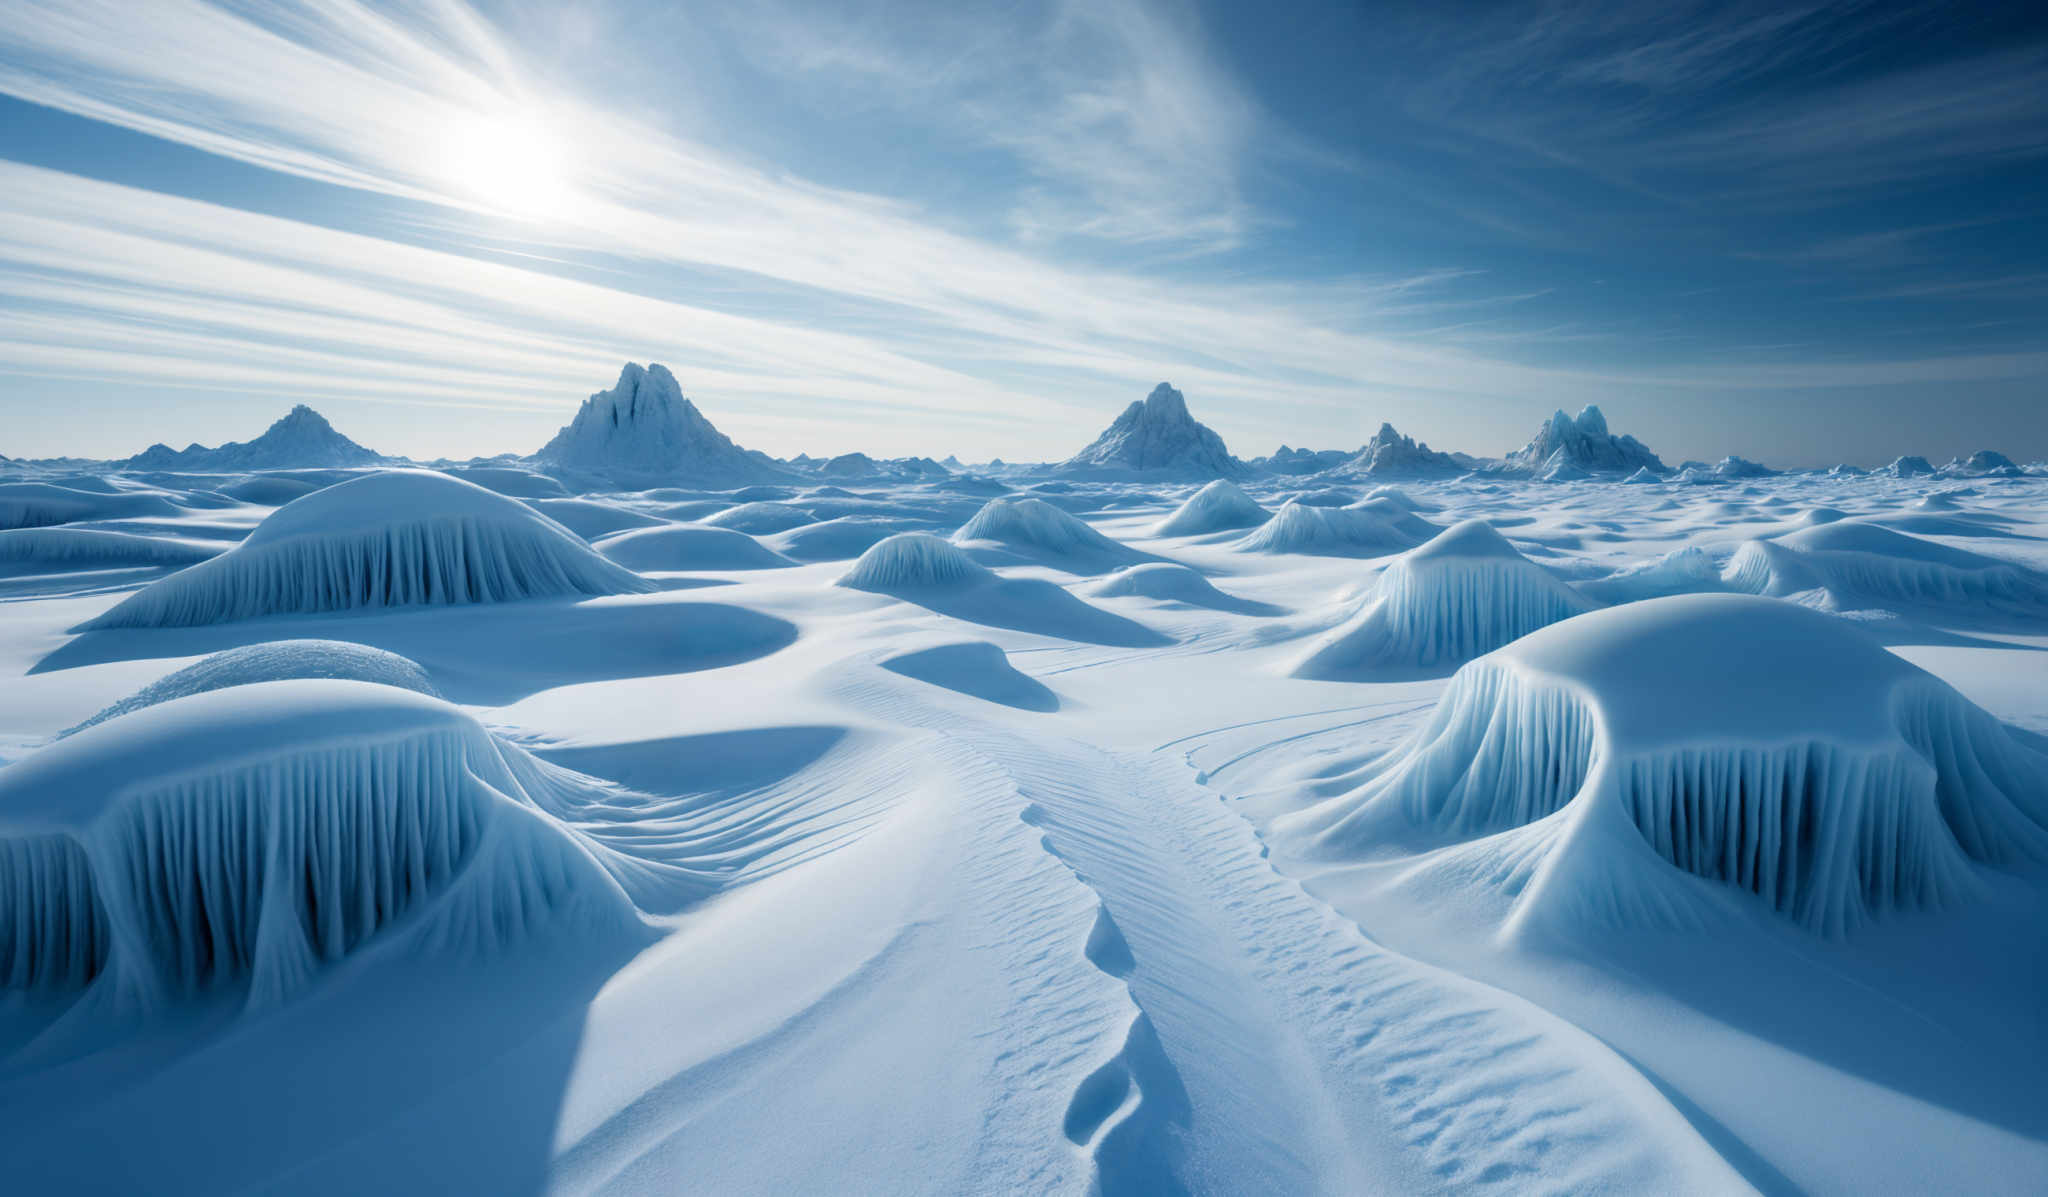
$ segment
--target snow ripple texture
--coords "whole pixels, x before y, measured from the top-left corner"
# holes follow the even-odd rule
[[[653,584],[599,556],[566,529],[514,500],[437,472],[385,471],[312,493],[279,509],[239,545],[225,553],[152,584],[87,624],[86,628],[193,626],[287,614],[372,608],[498,602],[540,597],[585,596],[645,592]]]

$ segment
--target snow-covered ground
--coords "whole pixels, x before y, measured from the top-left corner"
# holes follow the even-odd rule
[[[8,483],[0,573],[0,1171],[16,1193],[703,1192],[2042,1192],[2048,1163],[2048,478],[1779,474],[1706,483],[1535,480],[1593,433],[1618,473],[1648,451],[1564,416],[1522,470],[1374,485],[1253,473],[1215,447],[1232,482],[1130,481],[1093,462],[1103,480],[788,481],[740,491],[586,492],[520,464],[433,473],[112,474]],[[624,378],[615,405],[669,381]]]

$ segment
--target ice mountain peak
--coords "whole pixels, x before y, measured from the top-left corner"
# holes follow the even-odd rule
[[[1240,475],[1245,467],[1232,456],[1219,435],[1192,417],[1183,394],[1166,382],[1161,382],[1143,400],[1131,403],[1093,443],[1065,463],[1066,469],[1088,471],[1135,471],[1164,475],[1209,478]]]
[[[1574,418],[1562,409],[1556,410],[1527,445],[1506,457],[1499,466],[1504,471],[1564,478],[1593,474],[1626,474],[1645,468],[1660,474],[1669,471],[1649,448],[1632,436],[1611,434],[1605,416],[1597,406],[1587,405]]]
[[[773,472],[763,460],[743,449],[717,429],[681,391],[680,385],[667,366],[627,362],[613,388],[593,394],[584,402],[572,420],[536,456],[543,464],[626,478],[683,480],[711,484],[755,481]]]
[[[306,404],[298,404],[251,442],[231,442],[214,449],[195,443],[180,451],[158,443],[123,464],[130,468],[178,471],[229,471],[315,467],[330,468],[377,464],[383,456],[358,444],[334,429],[326,418]]]

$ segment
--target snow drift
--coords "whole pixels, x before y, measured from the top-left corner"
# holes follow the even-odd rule
[[[744,533],[720,527],[667,525],[630,530],[597,541],[594,548],[608,560],[640,572],[711,570],[748,570],[785,567],[795,564]]]
[[[952,542],[924,533],[900,533],[881,540],[862,553],[848,573],[838,579],[837,586],[887,593],[984,581],[994,577],[992,572],[971,559]]]
[[[439,954],[501,951],[549,926],[569,925],[584,934],[639,932],[633,893],[659,888],[702,895],[714,876],[674,860],[629,858],[571,826],[619,798],[617,788],[545,763],[497,740],[459,709],[419,693],[355,681],[263,682],[182,697],[90,727],[0,772],[0,974],[10,988],[103,989],[123,1008],[140,1012],[224,984],[244,985],[253,1005],[277,1001],[305,987],[326,967],[381,937],[397,936],[402,948]]]
[[[644,592],[653,585],[599,556],[572,533],[517,501],[430,470],[377,472],[307,495],[277,510],[241,543],[217,557],[155,582],[85,625],[89,628],[189,626],[287,614],[372,608],[509,601],[528,598]]]
[[[1175,511],[1151,529],[1151,534],[1160,537],[1189,536],[1254,527],[1265,522],[1271,514],[1232,483],[1223,479],[1215,479],[1185,500]]]
[[[1737,552],[1722,577],[1729,590],[1780,597],[1821,590],[1829,604],[1853,606],[1875,602],[1964,607],[1975,605],[2033,605],[2048,600],[2048,586],[2040,576],[2016,564],[1858,521],[1844,520],[1814,526],[1773,540],[1748,541]]]
[[[1533,633],[1459,670],[1428,723],[1403,746],[1368,767],[1358,788],[1287,818],[1288,827],[1326,857],[1355,857],[1394,842],[1462,842],[1480,855],[1462,858],[1517,896],[1519,911],[1583,926],[1682,918],[1688,899],[1658,879],[1666,866],[1742,893],[1808,931],[1836,937],[1885,912],[1953,904],[1973,892],[1977,865],[2010,867],[2048,858],[2048,759],[1937,679],[1892,654],[1852,625],[1797,605],[1743,595],[1695,595],[1652,600],[1588,614]]]
[[[299,639],[267,642],[220,651],[168,675],[104,709],[59,736],[68,736],[116,717],[188,695],[268,681],[316,678],[363,681],[441,697],[423,669],[414,661],[397,653],[344,641]]]
[[[0,483],[0,529],[37,528],[92,520],[173,517],[183,514],[178,507],[160,494],[83,488],[36,481]]]
[[[1364,674],[1426,670],[1461,664],[1548,625],[1592,609],[1596,605],[1520,554],[1485,521],[1468,519],[1397,559],[1378,579],[1376,597],[1362,611],[1319,642],[1291,671],[1293,676],[1322,679],[1354,677]]]
[[[185,566],[209,559],[223,550],[219,544],[160,536],[149,536],[112,530],[57,527],[0,530],[0,575],[28,573],[142,567]]]
[[[1344,556],[1381,556],[1409,549],[1437,534],[1441,530],[1386,499],[1337,508],[1314,506],[1290,499],[1268,521],[1237,543],[1240,551],[1270,553],[1293,553]]]
[[[1101,533],[1077,517],[1050,502],[1034,498],[995,498],[985,503],[970,520],[956,531],[951,539],[960,544],[987,543],[1058,558],[1083,558],[1097,560],[1128,560],[1137,555],[1133,549]]]

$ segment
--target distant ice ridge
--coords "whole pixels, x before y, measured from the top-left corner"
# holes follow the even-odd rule
[[[1442,529],[1423,520],[1398,503],[1382,497],[1346,507],[1311,506],[1295,500],[1288,501],[1269,520],[1238,543],[1240,551],[1272,553],[1294,553],[1348,556],[1381,556],[1409,549],[1437,534]]]
[[[574,534],[518,501],[436,472],[405,470],[376,472],[305,496],[280,508],[230,551],[153,583],[85,625],[89,628],[188,626],[298,613],[644,592],[654,585],[598,555]]]
[[[1180,505],[1174,512],[1151,529],[1152,535],[1160,537],[1191,536],[1254,527],[1265,522],[1271,516],[1269,512],[1233,483],[1224,479],[1217,479],[1204,486]]]
[[[0,980],[15,989],[94,989],[113,1010],[140,1013],[225,983],[244,985],[252,1006],[282,1000],[309,984],[323,968],[381,937],[396,935],[398,949],[442,953],[494,952],[552,925],[629,936],[642,935],[641,906],[671,908],[711,891],[722,866],[696,864],[688,819],[676,819],[667,835],[603,835],[612,816],[631,826],[639,799],[608,784],[544,763],[496,739],[458,708],[410,690],[353,681],[267,681],[184,696],[108,719],[0,771]]]
[[[248,443],[232,442],[212,449],[194,443],[181,452],[159,443],[120,464],[129,470],[160,470],[180,472],[228,472],[307,467],[349,467],[375,465],[383,460],[381,455],[358,444],[335,430],[321,414],[301,403],[269,427],[261,436]]]
[[[786,476],[769,459],[742,449],[716,429],[682,393],[678,382],[666,367],[657,363],[644,367],[628,362],[613,389],[593,394],[579,409],[573,420],[535,455],[541,464],[637,482],[682,482],[694,485],[732,486]]]
[[[1361,612],[1318,642],[1292,670],[1293,676],[1326,679],[1455,667],[1549,624],[1592,610],[1596,605],[1517,552],[1490,524],[1468,519],[1397,559],[1379,578],[1375,597]]]
[[[1504,472],[1561,480],[1595,474],[1627,475],[1643,468],[1662,475],[1668,470],[1650,449],[1630,435],[1610,435],[1605,418],[1598,407],[1589,405],[1581,410],[1575,420],[1559,409],[1526,446],[1504,458],[1497,468]]]
[[[1237,477],[1246,471],[1242,463],[1232,456],[1219,435],[1193,419],[1181,393],[1163,381],[1142,401],[1132,403],[1094,442],[1063,464],[1063,470],[1086,472],[1133,472],[1172,477]]]
[[[266,681],[318,678],[364,681],[439,697],[438,691],[418,664],[399,654],[351,642],[315,639],[297,639],[265,642],[221,651],[166,676],[60,734],[61,739],[121,715],[189,695]]]
[[[1808,931],[1836,937],[1890,911],[1942,906],[1965,900],[1978,886],[1977,866],[2016,867],[2048,859],[2048,759],[1937,679],[1895,656],[1852,625],[1793,604],[1743,595],[1696,595],[1652,600],[1591,613],[1535,632],[1459,670],[1430,720],[1406,745],[1367,767],[1355,789],[1283,820],[1319,856],[1347,858],[1424,836],[1461,847],[1436,862],[1467,875],[1489,877],[1516,899],[1516,925],[1564,929],[1692,920],[1700,896],[1660,875],[1666,866],[1745,895]]]

